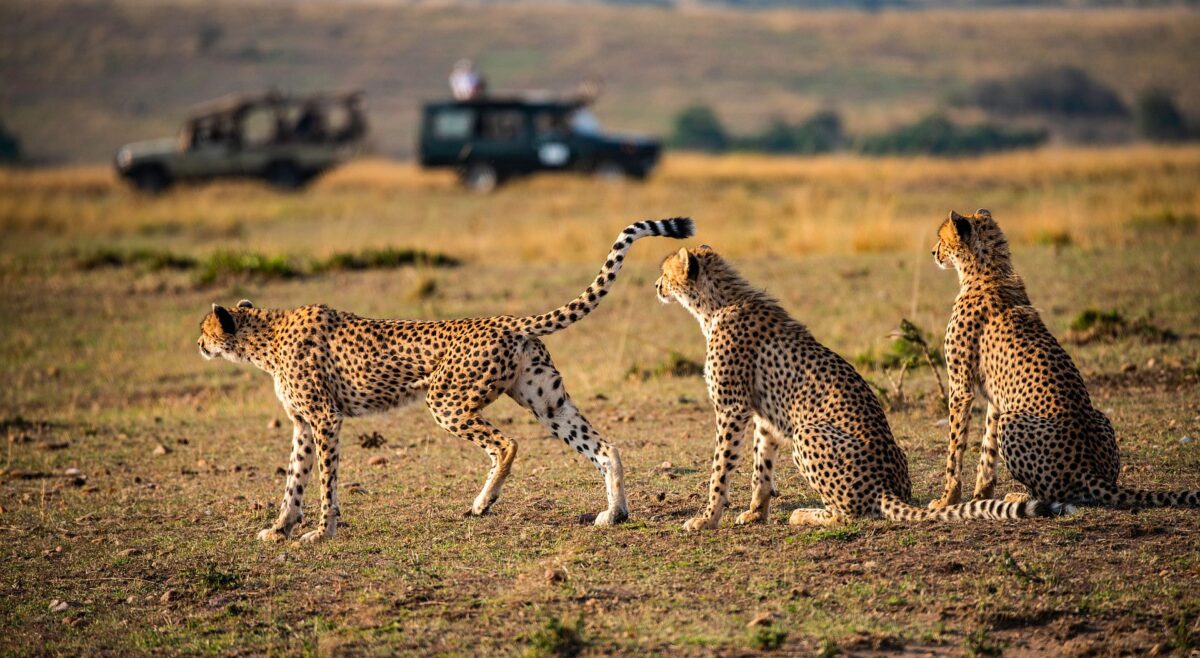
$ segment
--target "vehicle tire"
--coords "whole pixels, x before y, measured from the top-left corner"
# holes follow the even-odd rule
[[[274,187],[283,190],[295,190],[304,186],[307,181],[305,174],[296,164],[288,161],[274,163],[268,166],[264,173],[265,180]]]
[[[622,180],[629,174],[622,166],[615,162],[609,161],[603,161],[596,164],[593,171],[594,175],[599,179],[610,182],[614,182]]]
[[[484,162],[475,162],[467,165],[461,175],[462,184],[472,191],[480,194],[492,192],[500,183],[500,177],[498,171],[492,164]]]
[[[158,194],[166,190],[172,183],[170,177],[163,168],[156,166],[147,166],[138,168],[128,173],[128,178],[135,188],[140,192],[153,195]]]

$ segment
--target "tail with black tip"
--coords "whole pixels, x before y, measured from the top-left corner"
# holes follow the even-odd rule
[[[1088,502],[1112,507],[1129,508],[1171,507],[1200,508],[1200,491],[1188,490],[1166,491],[1152,491],[1123,487],[1090,474],[1084,476],[1084,485],[1089,498]]]
[[[1030,500],[1022,502],[1009,502],[999,499],[977,500],[949,506],[936,510],[932,510],[915,506],[890,493],[886,493],[881,496],[880,506],[883,516],[889,519],[907,521],[1011,520],[1069,515],[1075,511],[1075,507],[1068,504]]]
[[[531,336],[544,336],[566,328],[587,315],[597,307],[601,299],[607,295],[621,268],[626,254],[635,240],[650,236],[663,236],[678,239],[690,238],[694,233],[694,224],[690,218],[674,218],[662,220],[639,221],[626,227],[616,239],[605,263],[594,282],[580,295],[570,302],[550,312],[516,319],[516,330]]]

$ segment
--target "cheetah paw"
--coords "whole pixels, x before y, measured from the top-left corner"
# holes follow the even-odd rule
[[[1009,493],[1004,496],[1004,501],[1010,503],[1024,503],[1031,500],[1031,496],[1027,493]]]
[[[744,511],[737,516],[735,520],[735,525],[745,525],[765,522],[765,515],[756,511]]]
[[[928,505],[928,509],[933,510],[939,510],[951,505],[957,504],[961,501],[956,497],[950,497],[944,496],[930,502]]]
[[[266,542],[280,542],[288,539],[288,533],[274,527],[264,529],[258,532],[257,537],[258,540]]]
[[[624,509],[617,509],[615,510],[606,510],[599,513],[595,517],[592,525],[599,526],[610,526],[618,524],[628,520],[628,511]]]
[[[310,544],[322,542],[333,537],[333,533],[327,533],[323,530],[317,529],[305,533],[297,540],[301,543],[305,543]]]
[[[688,520],[683,527],[685,531],[694,531],[704,529],[712,529],[718,527],[719,519],[714,516],[710,517],[706,516],[697,516]]]

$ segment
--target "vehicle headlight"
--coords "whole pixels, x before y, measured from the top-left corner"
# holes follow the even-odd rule
[[[122,169],[128,168],[134,158],[131,149],[126,147],[119,150],[116,157],[116,164]]]

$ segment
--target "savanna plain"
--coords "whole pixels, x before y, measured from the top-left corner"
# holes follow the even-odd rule
[[[579,519],[603,507],[602,481],[592,469],[508,400],[489,408],[489,418],[521,445],[513,475],[488,516],[462,518],[488,467],[482,452],[437,429],[422,406],[345,423],[341,485],[344,526],[335,540],[312,546],[261,544],[253,535],[274,516],[291,436],[267,376],[246,366],[200,360],[197,324],[212,302],[283,307],[319,302],[372,317],[437,318],[542,312],[574,296],[591,280],[616,232],[635,219],[691,215],[703,242],[723,253],[875,384],[910,463],[915,500],[923,505],[941,491],[946,412],[932,371],[889,336],[905,318],[921,328],[935,353],[957,288],[956,276],[935,267],[928,253],[945,212],[989,207],[1013,240],[1016,265],[1049,327],[1061,337],[1120,436],[1125,484],[1200,489],[1200,148],[1133,147],[1050,149],[965,160],[668,156],[661,173],[642,185],[557,177],[518,182],[486,197],[462,194],[452,179],[384,160],[354,163],[294,195],[247,183],[182,187],[155,198],[135,196],[99,167],[0,172],[0,416],[6,441],[0,462],[0,652],[7,655],[270,654],[559,654],[744,655],[776,651],[797,654],[1188,654],[1200,647],[1200,517],[1195,510],[1083,510],[1068,518],[1014,523],[904,524],[873,519],[820,530],[787,527],[787,511],[819,502],[790,463],[782,465],[770,524],[685,534],[680,525],[702,504],[713,417],[699,372],[704,340],[690,315],[655,301],[657,263],[680,244],[651,238],[637,243],[616,287],[595,315],[546,340],[578,406],[622,450],[633,517],[618,528],[594,528]],[[749,502],[749,475],[744,468],[733,480],[733,510]],[[1000,494],[1017,488],[1002,470]]]

